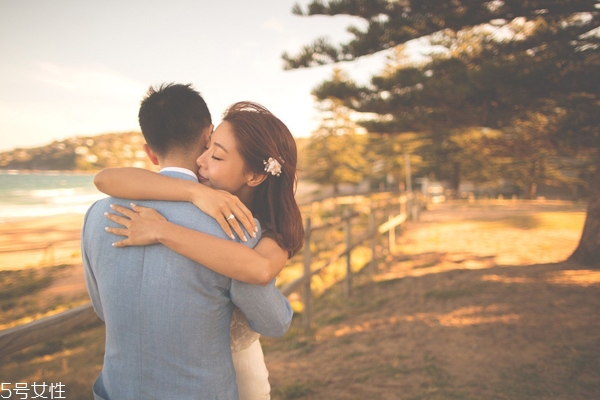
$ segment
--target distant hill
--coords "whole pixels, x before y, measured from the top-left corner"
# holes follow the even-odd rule
[[[144,139],[140,132],[126,132],[122,133],[112,133],[95,136],[76,137],[54,142],[50,144],[33,148],[20,148],[0,153],[0,170],[67,170],[90,171],[98,170],[109,167],[132,166],[143,168],[154,169],[142,148]],[[302,157],[303,151],[309,141],[307,138],[297,138],[299,156]]]
[[[152,169],[152,165],[142,148],[144,140],[140,132],[125,132],[123,133],[112,133],[95,136],[69,138],[61,141],[56,141],[44,146],[32,148],[20,148],[0,153],[0,169],[21,170],[97,170],[108,167],[133,166]]]

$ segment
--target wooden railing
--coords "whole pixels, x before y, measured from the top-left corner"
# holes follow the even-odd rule
[[[280,288],[282,292],[287,297],[302,287],[302,301],[303,305],[302,318],[302,325],[304,329],[310,329],[312,317],[312,305],[313,297],[311,281],[313,277],[333,265],[341,258],[345,258],[345,270],[343,288],[344,295],[348,297],[352,296],[352,287],[353,275],[351,258],[353,250],[368,241],[370,249],[371,256],[368,268],[373,272],[377,257],[376,248],[378,236],[388,233],[388,250],[392,253],[396,251],[396,229],[409,219],[418,216],[418,206],[412,195],[402,194],[390,194],[389,198],[377,200],[366,199],[368,222],[366,232],[358,236],[353,236],[352,223],[355,219],[363,218],[365,213],[354,211],[351,206],[346,209],[342,217],[332,218],[323,223],[313,226],[310,213],[305,219],[305,241],[303,249],[303,256],[304,272],[302,276]],[[313,236],[317,231],[339,229],[342,226],[344,230],[345,245],[343,249],[324,260],[319,257],[314,257],[311,246]],[[365,198],[359,199],[364,209],[365,203]],[[383,214],[383,221],[379,221],[378,214]],[[349,204],[353,205],[355,201],[350,200]],[[363,196],[351,196],[351,198],[361,197]]]
[[[335,199],[336,203],[345,203],[345,211],[342,216],[334,217],[313,226],[314,216],[307,210],[305,220],[305,242],[303,250],[303,258],[304,272],[302,276],[280,288],[283,294],[289,296],[301,288],[304,309],[302,315],[302,325],[306,330],[311,326],[313,296],[311,284],[312,278],[323,271],[341,258],[346,258],[346,267],[344,281],[344,294],[350,297],[352,293],[352,279],[351,256],[354,249],[368,240],[371,251],[370,267],[375,268],[377,238],[381,235],[387,233],[389,250],[395,252],[396,228],[418,212],[418,206],[410,195],[389,193],[387,198],[371,199],[366,195],[340,196]],[[100,322],[90,303],[58,314],[0,332],[0,358],[9,354],[50,339],[71,333],[76,329]],[[311,251],[313,236],[319,231],[338,229],[344,227],[345,245],[343,250],[324,260]],[[365,216],[365,212],[352,210],[360,202],[362,209],[370,210],[366,216],[368,220],[366,232],[357,237],[352,236],[352,222]],[[311,207],[317,202],[311,202]],[[377,220],[384,218],[382,222]],[[379,198],[383,195],[378,193]]]

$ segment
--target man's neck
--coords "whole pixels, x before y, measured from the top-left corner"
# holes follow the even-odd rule
[[[198,181],[198,176],[192,171],[188,169],[179,167],[165,167],[160,170],[160,173],[167,172],[175,172],[187,175],[194,178]]]
[[[164,159],[166,160],[159,160],[159,167],[161,170],[167,168],[180,168],[185,169],[191,171],[195,176],[198,168],[195,162],[189,162],[174,160]]]

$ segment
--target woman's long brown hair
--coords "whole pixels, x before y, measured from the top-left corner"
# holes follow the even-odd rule
[[[266,229],[271,232],[279,246],[287,251],[289,259],[300,250],[303,244],[304,232],[301,213],[295,199],[295,193],[297,182],[296,168],[297,162],[297,150],[295,141],[287,126],[264,107],[258,104],[250,102],[239,102],[232,105],[224,114],[223,120],[231,124],[235,135],[239,152],[243,158],[248,169],[257,174],[265,174],[265,162],[271,158],[277,160],[281,166],[281,173],[279,177],[268,173],[266,179],[255,189],[250,210]]]

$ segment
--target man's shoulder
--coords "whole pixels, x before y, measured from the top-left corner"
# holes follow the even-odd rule
[[[105,218],[104,213],[109,212],[119,214],[110,208],[111,203],[125,207],[130,208],[131,203],[138,205],[155,209],[169,221],[182,226],[220,237],[227,238],[221,227],[215,219],[199,209],[191,203],[186,202],[148,200],[142,201],[112,197],[108,197],[96,201],[88,210],[85,218],[86,222],[90,219]]]

